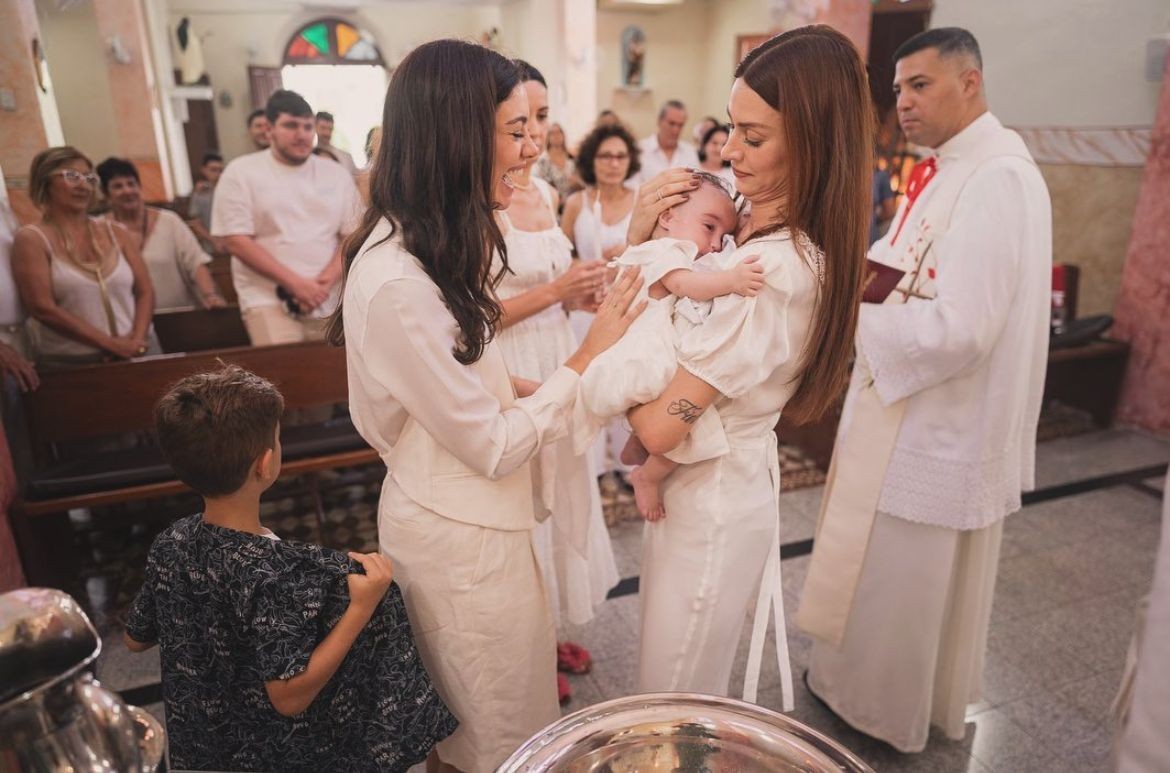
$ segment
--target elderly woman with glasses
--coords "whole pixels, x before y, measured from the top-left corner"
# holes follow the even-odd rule
[[[159,351],[150,326],[154,307],[154,289],[137,245],[125,227],[88,216],[98,181],[88,157],[70,146],[49,148],[35,156],[30,169],[29,194],[42,213],[42,221],[22,227],[15,236],[12,258],[13,273],[22,303],[30,316],[29,331],[34,358],[42,367],[65,367],[114,359],[130,359]]]
[[[188,307],[218,308],[226,305],[208,268],[211,258],[202,248],[194,233],[175,212],[146,205],[137,168],[129,160],[111,157],[96,166],[101,188],[111,207],[106,219],[125,228],[139,249],[155,289],[155,307],[161,310]]]

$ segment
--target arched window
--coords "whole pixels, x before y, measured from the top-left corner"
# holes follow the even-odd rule
[[[379,65],[384,67],[385,63],[372,35],[341,19],[326,18],[312,21],[299,29],[292,37],[286,47],[283,61],[285,65],[322,64],[327,65]]]

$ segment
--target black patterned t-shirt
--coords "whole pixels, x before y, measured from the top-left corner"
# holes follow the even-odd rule
[[[307,709],[295,717],[284,717],[272,707],[263,683],[292,677],[305,670],[312,653],[349,606],[347,575],[362,568],[347,556],[325,547],[280,541],[205,523],[199,514],[179,520],[157,537],[150,551],[144,583],[130,610],[127,631],[137,642],[159,642],[171,764],[175,768],[227,771],[402,771],[423,760],[434,745],[455,730],[457,723],[432,686],[416,649],[398,585],[393,583],[335,674]]]

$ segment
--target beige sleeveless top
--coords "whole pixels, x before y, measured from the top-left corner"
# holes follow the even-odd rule
[[[118,336],[128,335],[133,327],[135,304],[133,290],[134,278],[130,267],[114,235],[111,225],[107,222],[105,226],[113,244],[118,247],[114,270],[104,277],[105,290],[109,303],[109,314],[102,296],[102,288],[94,275],[75,265],[55,252],[46,234],[36,225],[23,226],[36,232],[44,242],[50,258],[52,290],[54,301],[63,310],[105,332]],[[46,326],[29,319],[29,332],[36,357],[71,357],[101,354],[102,350],[61,334]]]

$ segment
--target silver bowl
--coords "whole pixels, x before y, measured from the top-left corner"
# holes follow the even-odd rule
[[[712,773],[872,773],[872,769],[848,750],[822,734],[782,714],[743,701],[694,693],[660,693],[630,696],[597,704],[560,719],[525,743],[499,767],[497,773],[687,773],[708,771]]]

